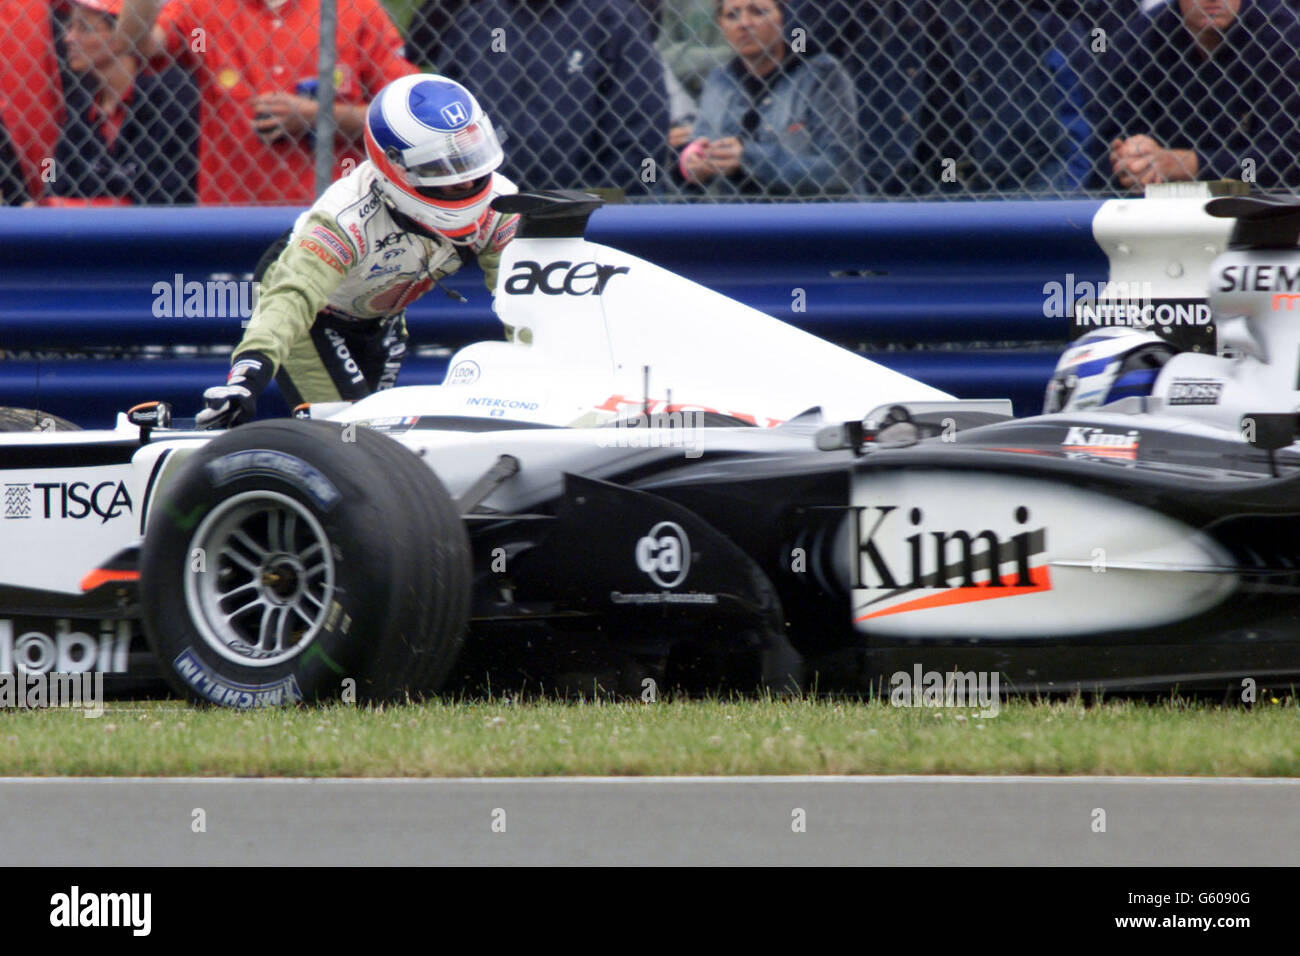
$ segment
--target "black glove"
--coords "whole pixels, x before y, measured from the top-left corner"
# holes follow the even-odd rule
[[[255,418],[258,397],[272,376],[273,364],[269,358],[258,352],[246,352],[234,357],[226,384],[207,389],[203,395],[205,407],[196,415],[195,424],[198,429],[229,428]]]

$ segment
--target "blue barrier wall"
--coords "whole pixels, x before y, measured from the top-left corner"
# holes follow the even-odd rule
[[[986,349],[988,345],[1065,342],[1065,320],[1044,318],[1044,284],[1104,280],[1108,262],[1091,237],[1097,201],[605,207],[593,215],[587,237],[634,253],[802,328],[851,347],[866,347],[875,360],[963,397],[1012,397],[1020,414],[1036,410],[1057,353],[1053,347],[1024,350]],[[159,306],[176,282],[242,277],[250,272],[266,246],[294,221],[296,208],[207,208],[199,209],[0,209],[0,349],[92,349],[128,345],[233,345],[242,330],[236,302],[225,302],[227,313],[173,318]],[[86,424],[108,424],[114,411],[146,398],[172,401],[181,415],[193,411],[203,387],[223,380],[225,363],[219,359],[159,359],[147,361],[57,360],[0,362],[0,405],[39,406]],[[443,283],[469,299],[460,304],[434,291],[410,308],[408,318],[414,343],[453,346],[501,334],[478,268],[470,268]],[[441,381],[443,360],[412,359],[401,375],[406,385]],[[942,350],[874,352],[886,343],[950,343]],[[271,395],[262,412],[283,410]]]

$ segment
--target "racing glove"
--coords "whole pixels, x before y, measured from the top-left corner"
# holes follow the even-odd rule
[[[260,352],[246,352],[234,357],[226,384],[209,388],[203,393],[204,407],[195,418],[196,427],[200,429],[227,428],[240,424],[255,417],[258,397],[272,376],[273,362]]]

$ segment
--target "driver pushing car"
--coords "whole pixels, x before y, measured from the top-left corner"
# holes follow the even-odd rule
[[[274,375],[290,407],[305,402],[351,401],[394,385],[407,349],[406,307],[471,258],[477,258],[489,290],[494,291],[501,250],[514,234],[518,217],[495,213],[489,206],[495,196],[517,192],[514,184],[495,171],[503,160],[502,147],[487,115],[466,88],[442,76],[420,74],[402,77],[383,88],[367,109],[365,133],[367,160],[334,183],[263,256],[253,277],[261,282],[259,297],[245,333],[234,351],[226,384],[207,389],[196,423],[199,428],[229,427],[254,418],[258,396]]]

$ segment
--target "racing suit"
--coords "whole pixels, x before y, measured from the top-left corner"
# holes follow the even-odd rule
[[[378,175],[368,160],[330,186],[314,204],[297,219],[291,231],[268,250],[254,275],[261,282],[257,303],[246,330],[232,357],[231,379],[257,366],[253,400],[273,372],[290,407],[301,403],[354,400],[394,384],[406,352],[407,336],[403,310],[445,276],[457,271],[468,258],[476,257],[489,290],[494,293],[501,249],[513,237],[519,217],[490,212],[470,244],[459,246],[438,234],[428,232],[388,208],[373,187]],[[513,182],[494,172],[492,196],[517,192]]]

